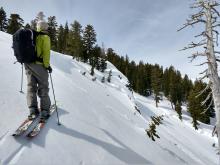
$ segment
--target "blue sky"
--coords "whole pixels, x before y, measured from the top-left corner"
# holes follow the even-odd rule
[[[165,67],[172,65],[183,73],[188,75],[195,80],[202,68],[196,67],[194,65],[200,62],[190,63],[187,57],[192,53],[189,51],[182,52],[178,51],[192,41],[194,35],[198,33],[198,30],[194,29],[190,29],[179,32],[176,31],[183,24],[190,14],[195,13],[188,7],[194,0],[112,0],[33,0],[1,0],[0,4],[6,11],[9,17],[9,13],[18,13],[27,22],[33,19],[39,11],[43,11],[47,17],[55,15],[59,24],[63,24],[67,21],[71,24],[74,20],[78,20],[84,27],[87,24],[92,24],[97,32],[97,39],[100,46],[103,41],[106,48],[111,47],[120,55],[128,55],[131,60],[135,60],[137,62],[141,60],[152,64],[157,63]]]

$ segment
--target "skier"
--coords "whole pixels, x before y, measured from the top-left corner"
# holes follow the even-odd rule
[[[46,35],[42,35],[37,36],[36,41],[36,48],[38,59],[36,62],[32,63],[26,63],[24,64],[26,72],[27,78],[27,104],[30,111],[30,113],[28,117],[29,119],[33,119],[34,118],[40,114],[41,121],[44,122],[49,118],[49,111],[51,104],[50,98],[49,95],[49,87],[48,76],[49,78],[48,72],[50,73],[52,72],[52,68],[50,66],[50,38],[47,34],[48,34],[48,25],[46,21],[42,19],[43,20],[38,20],[37,25],[37,30],[38,32],[42,32]],[[39,96],[40,100],[40,112],[39,112],[37,99],[37,95]]]

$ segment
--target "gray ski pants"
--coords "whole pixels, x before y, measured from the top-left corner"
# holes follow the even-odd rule
[[[38,95],[40,99],[40,107],[42,112],[49,112],[49,109],[51,105],[51,103],[49,95],[49,87],[48,76],[49,78],[48,72],[42,65],[38,64],[30,63],[32,64],[25,64],[25,68],[27,77],[27,103],[29,110],[30,108],[30,113],[35,112],[33,111],[38,111],[38,107],[37,96]]]

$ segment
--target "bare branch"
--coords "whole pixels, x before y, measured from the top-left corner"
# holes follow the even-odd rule
[[[198,35],[195,36],[196,38],[201,36],[205,36],[206,31],[204,31]]]
[[[203,15],[204,17],[205,12],[201,11],[200,12],[195,14],[191,15],[192,20],[197,20],[197,19],[202,17]]]
[[[182,27],[176,31],[180,31],[189,26],[192,26],[197,23],[206,23],[206,21],[202,19],[197,19],[195,20],[187,20],[187,23],[184,24],[183,27]]]
[[[212,99],[208,107],[201,113],[199,114],[205,114],[210,108],[212,106],[214,102],[214,100]]]
[[[220,18],[220,13],[214,8],[211,9],[215,12],[213,13],[216,13]]]
[[[212,96],[212,92],[210,92],[204,101],[201,102],[202,107],[205,103],[207,103],[207,102]]]
[[[206,62],[202,63],[194,66],[202,66],[206,64],[211,64],[211,62]]]
[[[198,53],[195,53],[188,57],[188,58],[192,59],[189,61],[191,62],[197,58],[199,56],[206,56],[206,54],[205,53],[201,53],[197,52]]]
[[[218,26],[220,26],[220,23],[217,24],[212,26],[212,28],[214,28]]]
[[[206,45],[206,42],[200,41],[202,42],[196,43],[193,42],[188,45],[188,47],[185,47],[179,51],[182,51],[188,49],[190,49],[204,45]]]
[[[201,91],[199,93],[196,97],[197,98],[200,96],[209,89],[210,89],[211,85],[211,83],[208,83],[205,88]]]
[[[205,2],[200,1],[202,2],[197,2],[191,5],[190,8],[193,8],[191,9],[196,8],[206,8],[206,7],[204,3]]]
[[[198,73],[201,75],[205,73],[207,74],[208,73],[208,69],[203,70],[205,71]]]
[[[216,1],[212,1],[211,3],[213,4],[210,4],[210,6],[212,9],[216,9],[213,7],[219,6],[219,3]]]

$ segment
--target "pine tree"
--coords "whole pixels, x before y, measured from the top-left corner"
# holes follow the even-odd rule
[[[107,67],[107,65],[105,57],[102,57],[101,60],[100,67],[100,71],[103,72],[104,72]]]
[[[160,96],[159,92],[161,91],[161,82],[162,74],[160,68],[158,64],[156,64],[153,69],[152,72],[152,86],[154,93],[155,97],[156,107],[158,107],[159,99],[160,101]]]
[[[88,59],[90,60],[92,56],[92,51],[94,47],[94,45],[96,42],[96,33],[92,25],[87,25],[84,30],[83,35],[83,41],[84,51],[84,55],[83,59],[85,63],[86,61],[87,63]]]
[[[57,39],[58,37],[57,46],[57,51],[61,53],[65,52],[64,51],[64,39],[65,41],[64,36],[64,29],[62,25],[60,25],[58,29],[58,35]]]
[[[182,109],[180,104],[178,100],[177,103],[175,105],[175,111],[176,111],[178,115],[180,120],[182,120]]]
[[[174,106],[174,108],[177,101],[181,104],[181,103],[183,99],[183,90],[181,84],[182,81],[181,74],[180,72],[175,70],[173,66],[172,65],[169,69],[169,74],[168,72],[169,80],[169,95],[168,97],[171,103],[173,109],[173,104]]]
[[[4,33],[7,29],[8,24],[7,20],[7,16],[5,11],[4,10],[2,6],[0,9],[0,31],[4,31]]]
[[[103,72],[104,72],[107,67],[106,59],[107,57],[106,56],[104,44],[102,43],[101,53],[101,57],[99,58],[101,58],[100,63],[100,71]]]
[[[101,80],[102,83],[106,82],[105,81],[105,76],[103,76]]]
[[[94,65],[92,65],[90,74],[93,76],[94,74]]]
[[[111,81],[112,73],[112,70],[110,70],[109,73],[107,80],[110,84]]]
[[[48,27],[49,25],[48,30],[48,34],[50,37],[51,43],[51,47],[53,50],[57,50],[57,28],[56,30],[57,26],[56,18],[55,16],[52,16],[48,17]]]
[[[196,130],[197,124],[198,126],[197,120],[198,120],[204,123],[209,124],[210,124],[210,110],[211,112],[213,107],[208,107],[208,109],[206,112],[205,110],[207,107],[207,105],[202,103],[205,99],[207,97],[208,91],[204,93],[201,95],[198,94],[203,90],[206,85],[206,84],[202,82],[197,80],[194,85],[193,90],[192,89],[188,98],[188,110],[190,113],[193,119],[193,124]]]
[[[100,70],[101,64],[101,60],[100,60],[102,52],[101,53],[101,48],[97,45],[93,48],[92,53],[92,59],[91,57],[92,63],[90,64],[94,65],[94,67],[98,70]]]
[[[24,20],[23,22],[23,19],[19,16],[21,15],[15,14],[11,14],[10,17],[9,21],[8,19],[9,24],[7,30],[8,33],[13,34],[19,29],[22,27],[23,27]]]
[[[163,75],[162,81],[162,85],[163,91],[165,96],[168,97],[170,93],[170,73],[168,68],[166,68]]]
[[[183,95],[183,101],[186,102],[190,92],[192,90],[193,86],[193,84],[191,80],[190,81],[187,75],[185,75],[183,80],[182,81]]]
[[[68,45],[69,35],[69,31],[68,22],[66,22],[64,29],[63,39],[64,38],[63,40],[63,44],[64,48],[62,49],[64,49],[63,52],[64,53],[68,53]]]
[[[76,57],[77,60],[81,60],[83,55],[83,50],[82,33],[82,28],[81,24],[77,21],[74,21],[73,25],[72,23],[71,25],[71,29],[69,33],[68,44],[68,51],[72,56]],[[67,32],[67,27],[65,28],[66,30]]]
[[[30,24],[27,23],[25,26],[25,28],[30,29],[31,28]]]
[[[197,92],[196,94],[195,91],[192,90],[189,95],[188,100],[189,101],[188,104],[188,110],[190,113],[193,120],[192,123],[193,123],[193,127],[197,130],[198,130],[198,124],[199,126],[197,119],[198,121],[198,110],[200,113],[201,109],[201,106],[199,100],[196,99]]]

